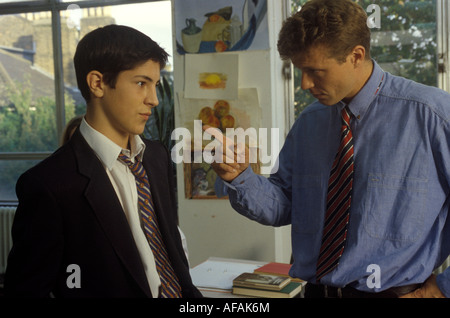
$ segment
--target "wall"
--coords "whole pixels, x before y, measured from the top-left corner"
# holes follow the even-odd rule
[[[261,225],[247,219],[233,210],[227,200],[189,200],[184,197],[184,187],[183,168],[181,164],[177,166],[178,194],[179,214],[180,226],[186,237],[188,246],[190,265],[194,266],[212,256],[217,257],[237,258],[261,261],[278,261],[289,262],[291,250],[290,243],[290,227],[276,228]],[[279,128],[279,144],[282,145],[286,128],[286,109],[290,108],[288,97],[285,96],[286,86],[290,84],[282,76],[282,63],[276,51],[276,42],[283,15],[283,5],[285,1],[275,0],[268,0],[268,16],[270,50],[258,51],[239,51],[239,88],[257,88],[260,105],[262,109],[262,127],[268,128],[275,127]],[[184,92],[184,63],[185,57],[174,52],[175,93]],[[179,128],[180,121],[179,116],[183,108],[175,97],[176,124]],[[234,53],[219,53],[223,54],[236,54]]]

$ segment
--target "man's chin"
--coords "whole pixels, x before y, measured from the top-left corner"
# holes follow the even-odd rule
[[[319,99],[318,101],[322,104],[326,106],[331,106],[335,104],[337,104],[327,99]]]

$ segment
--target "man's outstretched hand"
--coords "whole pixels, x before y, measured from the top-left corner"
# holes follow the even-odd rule
[[[231,139],[223,135],[219,129],[206,125],[201,128],[209,134],[213,136],[216,140],[222,144],[219,155],[216,151],[215,155],[216,159],[220,157],[223,160],[218,160],[211,163],[212,167],[219,177],[228,182],[232,182],[236,177],[249,167],[249,151],[248,147],[242,144],[237,144]]]

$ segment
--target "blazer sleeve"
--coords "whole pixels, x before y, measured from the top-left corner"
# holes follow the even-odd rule
[[[19,179],[16,186],[16,191],[19,203],[15,216],[12,229],[13,246],[10,252],[5,277],[5,296],[18,297],[48,297],[56,282],[61,263],[63,247],[63,238],[61,217],[58,211],[57,202],[41,180],[43,180],[26,171]]]

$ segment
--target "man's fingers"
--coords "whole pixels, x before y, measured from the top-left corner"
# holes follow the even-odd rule
[[[212,127],[208,125],[203,125],[202,128],[203,130],[212,136],[218,141],[224,145],[225,150],[225,154],[224,158],[227,161],[224,161],[228,163],[237,161],[238,162],[245,162],[245,158],[247,147],[243,144],[235,144],[234,140],[224,135],[218,128]],[[237,155],[235,159],[235,154]]]
[[[212,127],[208,125],[203,125],[202,128],[203,130],[212,136],[219,142],[223,145],[224,150],[222,150],[222,153],[224,162],[230,163],[235,162],[235,158],[234,151],[235,145],[233,140],[223,135],[221,131],[217,128]]]
[[[212,127],[208,125],[204,125],[203,124],[202,129],[224,145],[229,146],[227,147],[234,146],[234,141],[231,139],[223,135],[223,134],[218,128]]]
[[[214,163],[211,163],[211,164],[216,171],[219,170],[226,173],[235,173],[239,167],[239,165],[238,164],[236,168],[236,164],[215,163]]]

